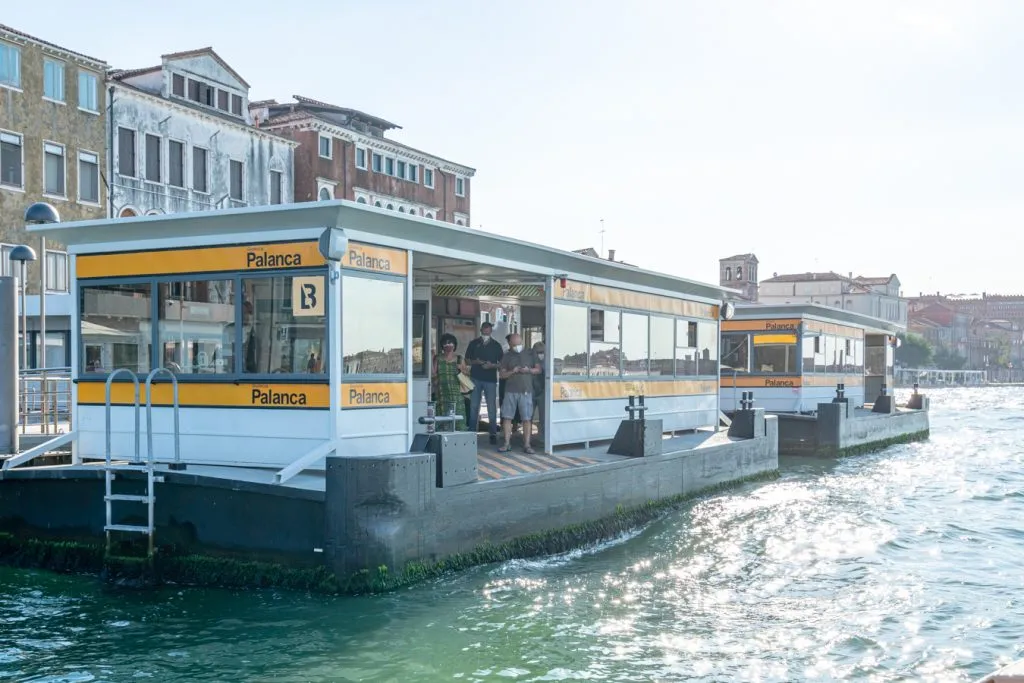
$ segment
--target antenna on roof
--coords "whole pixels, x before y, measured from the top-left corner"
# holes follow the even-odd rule
[[[605,232],[604,225],[604,221],[603,217],[600,221],[601,229],[599,230],[600,238],[600,249],[599,256],[604,259],[604,236]]]

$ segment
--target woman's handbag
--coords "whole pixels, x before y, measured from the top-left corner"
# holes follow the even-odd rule
[[[475,386],[475,385],[472,379],[460,371],[457,376],[461,389],[461,393],[465,395],[471,394]]]

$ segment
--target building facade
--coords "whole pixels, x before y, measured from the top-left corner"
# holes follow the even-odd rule
[[[731,256],[720,260],[720,286],[740,290],[741,294],[737,298],[750,302],[757,302],[759,293],[757,268],[758,264],[757,257],[751,253]]]
[[[294,96],[294,102],[281,104],[273,100],[252,103],[249,109],[261,128],[287,137],[301,144],[295,152],[295,202],[344,199],[431,219],[470,226],[471,179],[475,173],[474,169],[413,148],[385,137],[385,133],[400,127],[383,119],[352,109],[332,105],[304,97]]]
[[[758,300],[765,304],[808,303],[821,304],[886,320],[906,328],[908,301],[900,296],[900,282],[896,275],[885,277],[863,277],[843,276],[834,272],[775,275],[759,283]]]
[[[34,202],[46,201],[56,208],[64,221],[93,219],[105,217],[106,190],[101,178],[101,169],[107,149],[105,131],[106,115],[102,96],[107,64],[101,60],[81,54],[0,25],[0,275],[21,275],[13,271],[8,256],[13,245],[30,243],[23,221],[25,209]],[[68,290],[68,259],[61,245],[49,241],[47,245],[47,274],[45,290],[65,294]],[[30,263],[27,279],[29,295],[40,292],[39,265]],[[41,259],[39,240],[33,239],[30,244]]]
[[[196,50],[163,55],[160,66],[111,73],[108,95],[110,102],[110,146],[109,165],[112,184],[109,212],[112,217],[185,212],[293,202],[295,142],[254,126],[249,113],[249,84],[209,47]]]

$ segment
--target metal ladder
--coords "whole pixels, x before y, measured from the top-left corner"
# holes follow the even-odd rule
[[[146,534],[148,541],[148,555],[152,556],[154,548],[154,524],[155,484],[163,478],[156,476],[152,439],[152,379],[161,372],[165,372],[171,377],[173,390],[174,440],[175,459],[172,469],[180,469],[178,384],[176,376],[165,368],[157,368],[150,372],[146,379],[147,421],[147,438],[148,452],[146,461],[142,462],[140,450],[140,383],[137,374],[125,368],[120,368],[111,373],[106,382],[105,404],[106,416],[105,483],[105,499],[106,520],[105,527],[107,551],[111,549],[111,531]],[[112,463],[111,393],[113,381],[119,374],[127,374],[132,380],[134,387],[135,429],[135,443],[134,456],[129,464]],[[113,506],[115,502],[145,503],[147,507],[147,525],[113,524]],[[145,494],[113,494],[113,482],[118,472],[144,472],[146,476]]]

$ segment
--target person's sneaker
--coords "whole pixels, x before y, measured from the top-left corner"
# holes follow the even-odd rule
[[[490,434],[489,439],[489,443],[494,446],[497,442],[497,436],[494,434]]]

